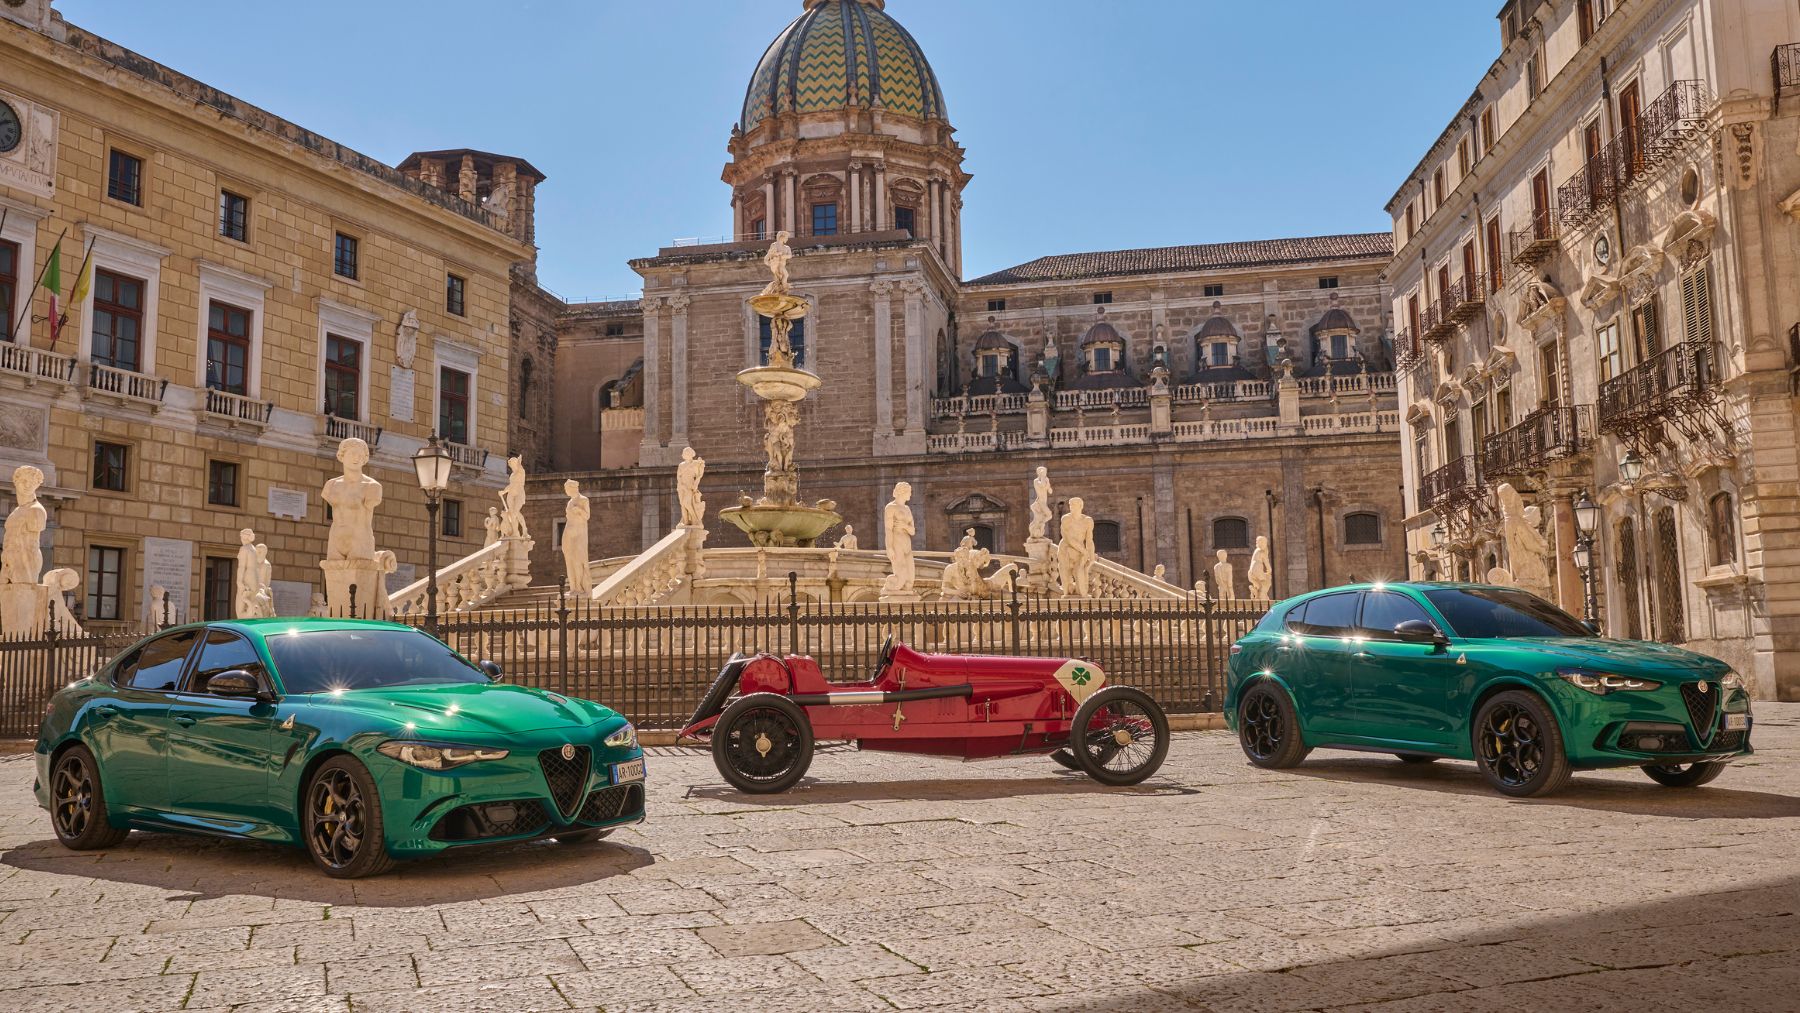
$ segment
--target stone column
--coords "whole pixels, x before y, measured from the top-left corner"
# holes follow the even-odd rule
[[[1027,399],[1027,438],[1029,445],[1035,448],[1049,447],[1050,400],[1044,386],[1035,384]]]
[[[1282,429],[1297,433],[1302,432],[1302,422],[1300,408],[1300,387],[1290,370],[1282,370],[1282,374],[1277,382],[1277,390],[1279,422]]]
[[[940,250],[941,255],[943,251],[942,236],[943,231],[940,196],[942,188],[940,180],[934,176],[928,180],[929,225],[931,242]]]
[[[477,201],[478,176],[473,157],[465,154],[462,159],[459,167],[458,188],[458,195],[462,200],[472,203]]]
[[[895,285],[891,281],[881,280],[872,283],[874,326],[874,384],[875,388],[874,435],[878,442],[894,433],[892,397],[893,355],[891,294]]]
[[[692,300],[686,292],[678,292],[666,300],[672,310],[670,334],[671,356],[671,430],[670,445],[679,449],[687,446],[689,380],[688,376],[687,317],[686,311]]]
[[[790,171],[783,171],[783,205],[784,227],[791,233],[798,234],[798,217],[796,204],[797,196],[797,173]]]
[[[848,197],[849,232],[854,233],[861,231],[861,163],[851,163],[846,178]]]
[[[1153,440],[1166,440],[1172,438],[1172,390],[1160,375],[1149,392],[1150,420],[1150,435]]]
[[[963,202],[960,195],[955,195],[952,199],[951,205],[952,211],[952,221],[950,241],[950,252],[953,272],[960,280],[963,271],[962,256],[962,249],[960,240],[961,213]]]
[[[771,235],[778,222],[775,198],[775,188],[773,176],[764,176],[762,188],[764,199],[763,219],[765,223],[764,231],[765,235]]]
[[[906,370],[906,431],[908,435],[924,435],[924,396],[927,382],[926,369],[926,338],[924,324],[924,283],[916,279],[909,279],[901,284],[904,293]]]
[[[644,366],[644,430],[639,462],[648,465],[660,462],[662,445],[660,418],[663,375],[661,367],[659,340],[659,308],[661,301],[658,297],[646,295],[642,301],[644,331],[643,344]]]
[[[743,199],[739,191],[734,189],[732,200],[732,219],[731,242],[735,242],[744,236],[747,230],[744,215]]]
[[[886,180],[885,163],[877,162],[874,167],[874,205],[876,220],[873,225],[877,229],[886,229],[891,227]]]

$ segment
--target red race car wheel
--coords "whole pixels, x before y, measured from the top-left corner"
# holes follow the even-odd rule
[[[1154,774],[1164,762],[1169,746],[1169,728],[1165,714],[1149,695],[1131,687],[1111,686],[1102,689],[1084,702],[1075,715],[1070,747],[1081,770],[1100,783],[1115,786],[1135,785]]]
[[[772,693],[755,693],[740,698],[725,709],[712,732],[712,750],[716,767],[729,784],[746,793],[779,793],[792,787],[807,773],[815,746],[811,725],[803,710],[784,696]]]

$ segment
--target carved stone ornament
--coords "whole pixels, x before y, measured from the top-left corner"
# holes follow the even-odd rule
[[[1619,282],[1630,302],[1635,304],[1648,298],[1655,289],[1665,258],[1662,250],[1653,244],[1641,244],[1630,251],[1620,266]]]
[[[1432,407],[1430,401],[1421,399],[1413,402],[1408,407],[1406,416],[1409,423],[1420,424],[1428,422],[1432,415]]]
[[[1681,267],[1685,270],[1691,268],[1710,254],[1718,222],[1716,217],[1707,211],[1695,208],[1683,211],[1673,220],[1660,239],[1658,244],[1666,251],[1673,251]]]
[[[1754,186],[1760,173],[1760,147],[1757,141],[1755,123],[1742,122],[1728,125],[1725,129],[1725,167],[1728,171],[1727,177],[1734,189],[1743,190]]]
[[[1529,331],[1534,331],[1543,324],[1560,320],[1567,306],[1567,300],[1555,286],[1548,281],[1535,279],[1527,282],[1520,294],[1516,320],[1519,325]]]
[[[1484,372],[1491,382],[1504,382],[1505,377],[1514,369],[1517,363],[1517,356],[1510,346],[1494,344],[1484,365]]]
[[[1589,310],[1597,313],[1604,305],[1610,302],[1622,293],[1622,288],[1616,276],[1596,273],[1588,278],[1580,291],[1578,298],[1582,305]]]
[[[1795,221],[1800,222],[1800,190],[1797,190],[1778,203],[1778,207],[1781,211]]]

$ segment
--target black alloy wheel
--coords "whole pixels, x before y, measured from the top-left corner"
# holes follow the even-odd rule
[[[740,698],[726,709],[713,730],[712,749],[716,767],[729,784],[745,793],[768,794],[788,790],[806,774],[814,752],[814,736],[804,711],[783,695],[757,692]]]
[[[1310,751],[1302,741],[1295,709],[1287,694],[1279,685],[1264,679],[1248,689],[1239,704],[1238,721],[1240,745],[1249,760],[1257,766],[1269,769],[1291,768],[1302,762]]]
[[[1516,797],[1531,797],[1549,794],[1563,788],[1571,774],[1560,730],[1552,713],[1539,697],[1524,691],[1503,691],[1485,702],[1477,715],[1474,732],[1477,764],[1492,787],[1504,794]]]
[[[126,838],[129,831],[109,825],[104,793],[93,754],[84,746],[76,745],[65,751],[57,760],[50,777],[53,827],[60,843],[73,850],[97,850],[115,846]]]
[[[378,874],[392,867],[393,861],[386,851],[378,791],[366,768],[352,758],[340,755],[326,762],[312,777],[305,792],[304,833],[309,853],[320,870],[335,878],[358,878]]]
[[[1688,764],[1657,764],[1647,765],[1642,768],[1647,776],[1665,787],[1680,788],[1694,788],[1708,783],[1723,773],[1729,763],[1715,761],[1701,761]]]
[[[1107,686],[1089,697],[1076,712],[1072,729],[1070,749],[1081,770],[1096,781],[1112,786],[1125,786],[1140,783],[1158,770],[1166,758],[1169,746],[1169,730],[1166,715],[1149,695],[1131,687]]]

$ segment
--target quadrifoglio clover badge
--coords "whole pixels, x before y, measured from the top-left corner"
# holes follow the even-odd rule
[[[1071,659],[1063,663],[1054,674],[1061,686],[1080,704],[1106,684],[1105,672],[1097,665],[1083,660]]]

